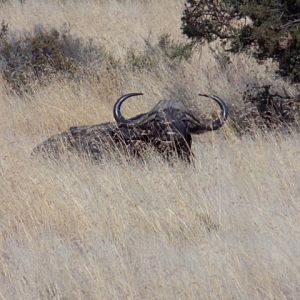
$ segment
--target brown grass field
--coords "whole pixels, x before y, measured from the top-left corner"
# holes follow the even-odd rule
[[[176,0],[131,0],[48,1],[26,0],[24,4],[13,0],[0,6],[0,21],[5,20],[13,31],[21,37],[40,23],[47,28],[59,28],[68,22],[73,34],[84,41],[91,39],[96,45],[103,46],[124,63],[122,68],[115,70],[98,61],[90,64],[79,82],[58,76],[43,86],[36,84],[31,94],[19,95],[12,93],[4,79],[0,81],[0,299],[300,299],[300,145],[299,132],[286,135],[257,133],[254,137],[246,136],[237,138],[229,123],[216,133],[208,133],[194,139],[195,166],[188,166],[181,162],[167,163],[155,154],[142,163],[134,160],[107,160],[95,165],[87,159],[74,156],[55,161],[30,157],[32,148],[50,135],[66,129],[73,125],[94,124],[112,120],[112,107],[117,97],[128,92],[143,91],[145,95],[127,103],[124,114],[131,115],[148,110],[160,99],[174,97],[200,106],[204,109],[213,109],[209,102],[197,98],[197,93],[206,92],[222,96],[232,107],[241,105],[241,94],[247,83],[270,83],[283,86],[293,94],[293,88],[274,75],[272,63],[260,65],[245,55],[233,56],[231,64],[222,67],[213,51],[206,46],[196,50],[190,61],[184,61],[175,69],[161,57],[155,70],[144,69],[135,71],[125,65],[127,49],[143,50],[146,38],[155,43],[162,34],[169,33],[174,41],[185,41],[180,32],[180,22],[184,1]]]

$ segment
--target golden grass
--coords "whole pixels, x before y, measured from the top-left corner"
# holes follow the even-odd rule
[[[57,78],[45,87],[36,87],[32,95],[19,97],[8,93],[2,79],[0,82],[0,298],[7,299],[221,299],[296,299],[300,297],[300,230],[299,214],[300,208],[300,145],[299,134],[281,136],[257,134],[256,138],[244,137],[238,140],[227,125],[218,133],[209,133],[194,139],[195,166],[187,166],[180,162],[170,165],[155,155],[142,164],[134,160],[119,162],[109,160],[96,164],[79,157],[65,158],[58,162],[30,158],[30,152],[34,146],[50,135],[74,125],[91,124],[112,120],[112,106],[119,94],[135,91],[145,91],[145,96],[129,103],[124,113],[133,114],[147,110],[161,98],[176,97],[198,104],[197,92],[212,92],[223,96],[231,104],[240,103],[240,94],[248,81],[281,83],[291,89],[286,83],[274,78],[274,74],[245,56],[238,56],[224,71],[206,47],[200,54],[196,53],[190,62],[184,62],[176,72],[162,61],[155,72],[146,71],[134,72],[126,68],[117,74],[105,69],[93,70],[102,76],[87,75],[79,84]],[[128,47],[141,48],[150,31],[154,39],[164,32],[170,32],[175,39],[182,39],[179,29],[182,1],[83,1],[26,1],[23,7],[17,2],[1,7],[0,18],[5,18],[15,30],[29,29],[42,22],[46,26],[58,26],[67,20],[77,35],[85,39],[91,37],[101,43],[107,37],[107,45],[122,57]]]

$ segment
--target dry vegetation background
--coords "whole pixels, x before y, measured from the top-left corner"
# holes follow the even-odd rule
[[[232,108],[242,105],[241,96],[247,83],[262,83],[283,86],[293,95],[295,89],[275,76],[272,64],[259,65],[252,59],[243,55],[234,57],[231,64],[225,64],[217,50],[206,47],[195,50],[189,59],[171,59],[158,44],[164,34],[168,34],[174,43],[186,43],[180,32],[180,19],[184,2],[171,0],[127,1],[67,1],[26,0],[23,4],[19,1],[4,1],[0,6],[0,19],[8,24],[12,39],[29,36],[41,25],[46,29],[68,30],[75,41],[70,47],[78,54],[77,76],[66,76],[58,72],[43,80],[31,78],[30,92],[17,93],[3,76],[0,82],[0,297],[4,299],[296,299],[300,297],[300,147],[299,133],[293,132],[288,135],[258,133],[254,136],[237,137],[230,124],[217,133],[209,133],[195,139],[193,147],[195,155],[195,167],[178,162],[170,165],[154,155],[143,164],[133,160],[117,162],[111,160],[96,164],[79,157],[67,158],[57,162],[31,158],[30,153],[33,147],[48,136],[74,125],[91,124],[112,120],[112,107],[117,97],[124,93],[141,91],[146,94],[127,104],[125,111],[129,116],[147,110],[160,99],[173,97],[210,110],[209,103],[196,97],[198,92],[214,93],[223,97]],[[80,53],[84,45],[91,45]]]

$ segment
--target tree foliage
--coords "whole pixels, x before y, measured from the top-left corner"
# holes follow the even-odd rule
[[[262,60],[271,58],[278,62],[280,74],[288,77],[293,81],[300,82],[300,0],[192,0],[187,0],[182,19],[182,28],[183,32],[196,43],[211,42],[217,39],[222,40],[226,45],[230,44],[230,51],[235,52],[250,50],[257,59]]]

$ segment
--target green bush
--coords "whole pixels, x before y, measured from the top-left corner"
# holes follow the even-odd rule
[[[230,51],[235,53],[241,51],[249,51],[259,60],[271,58],[278,62],[280,74],[289,78],[295,82],[300,82],[300,0],[253,0],[249,1],[243,0],[239,1],[235,0],[187,0],[186,6],[182,18],[182,28],[183,32],[196,43],[211,42],[218,39],[222,41],[227,47],[230,46]]]

